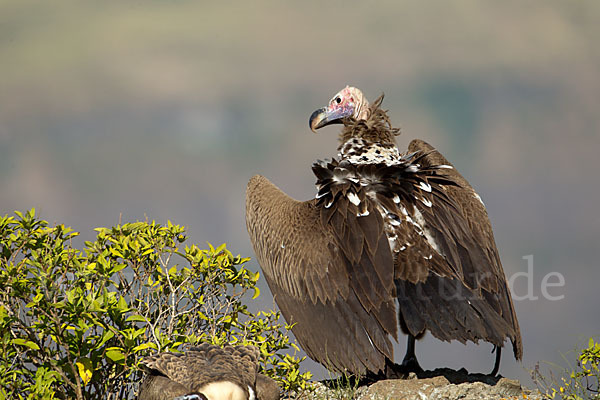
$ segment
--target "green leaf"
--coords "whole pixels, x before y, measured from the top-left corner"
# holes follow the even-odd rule
[[[112,268],[111,273],[114,274],[126,268],[127,266],[127,264],[121,263],[116,265]],[[123,256],[119,256],[122,258],[123,258]]]
[[[146,318],[140,315],[135,314],[130,316],[125,320],[128,322],[146,322]]]
[[[152,342],[147,342],[149,343],[144,343],[137,346],[133,348],[133,352],[136,353],[143,350],[150,348],[157,350],[157,348],[156,344]]]
[[[97,348],[101,348],[108,340],[112,339],[115,335],[111,330],[105,330],[103,334],[102,338],[100,342],[97,346]]]
[[[107,358],[116,363],[120,363],[124,360],[125,356],[123,353],[121,348],[117,347],[110,347],[112,348],[108,348],[105,354]]]
[[[96,299],[94,299],[90,304],[89,311],[96,312],[104,312],[106,311]]]
[[[124,258],[123,254],[116,249],[115,248],[111,248],[110,251],[111,255],[117,257]]]
[[[30,348],[34,350],[40,350],[40,347],[35,343],[31,341],[25,339],[19,338],[15,338],[17,339],[12,339],[12,344],[17,345],[22,345]]]
[[[119,312],[123,313],[129,310],[129,307],[125,298],[121,296],[118,301],[117,306],[117,310],[118,308]]]

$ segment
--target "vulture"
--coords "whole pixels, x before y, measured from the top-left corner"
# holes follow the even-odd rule
[[[142,400],[276,400],[280,397],[279,387],[275,381],[264,375],[258,373],[259,350],[253,346],[227,346],[223,348],[206,343],[197,347],[193,347],[185,353],[161,353],[144,358],[141,364],[146,372],[146,377],[141,384],[137,399]]]
[[[399,150],[394,139],[399,133],[381,106],[383,94],[371,106],[358,88],[346,87],[333,97],[326,107],[318,109],[310,116],[309,125],[313,131],[333,123],[342,123],[337,157],[326,161],[317,161],[311,166],[317,182],[315,199],[298,201],[289,197],[265,177],[258,175],[250,179],[246,194],[246,225],[256,256],[277,304],[301,346],[312,359],[335,371],[391,377],[408,370],[421,371],[415,353],[415,341],[428,332],[441,341],[477,342],[481,340],[493,344],[496,355],[492,376],[498,373],[501,350],[506,339],[510,339],[515,359],[522,359],[522,344],[519,326],[485,206],[480,197],[450,162],[432,146],[421,140],[413,140],[403,154]],[[398,341],[398,327],[408,337],[406,354],[401,365],[394,364],[393,341]]]

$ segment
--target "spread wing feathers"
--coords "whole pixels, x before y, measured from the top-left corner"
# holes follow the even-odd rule
[[[292,329],[295,336],[305,352],[313,359],[331,370],[348,371],[355,373],[361,373],[365,371],[379,371],[385,366],[385,357],[392,358],[393,348],[386,330],[374,316],[366,311],[353,291],[345,298],[340,298],[323,303],[319,301],[315,303],[303,301],[297,298],[285,295],[283,290],[275,284],[269,284],[276,301],[286,320],[295,324]],[[396,315],[391,310],[391,315],[387,317],[396,321]],[[393,303],[384,305],[393,309]]]
[[[143,360],[143,364],[150,373],[150,377],[157,376],[163,376],[169,381],[153,379],[152,383],[165,385],[165,388],[174,387],[178,389],[187,388],[186,392],[201,391],[202,387],[212,382],[229,381],[238,384],[246,393],[249,386],[254,388],[258,366],[259,350],[252,346],[227,346],[223,348],[205,343],[197,347],[194,347],[184,353],[161,353],[147,357]]]
[[[421,224],[429,243],[433,245],[433,261],[443,257],[453,273],[428,275],[426,280],[420,279],[416,282],[407,275],[396,281],[402,317],[401,325],[415,335],[427,328],[437,337],[443,340],[457,339],[462,341],[483,339],[500,346],[507,337],[511,339],[515,358],[522,359],[522,347],[520,331],[513,304],[495,243],[492,230],[485,207],[472,187],[446,159],[430,145],[420,140],[413,140],[409,146],[409,151],[424,155],[420,160],[421,168],[429,168],[433,166],[444,166],[444,175],[453,181],[455,185],[443,185],[443,195],[439,196],[432,192],[431,203],[415,201],[415,208],[422,219]],[[397,257],[415,258],[413,252],[409,251]]]
[[[392,358],[392,347],[389,336],[397,338],[397,321],[395,307],[395,290],[393,280],[393,261],[383,226],[383,222],[373,203],[359,191],[349,191],[336,186],[331,202],[322,203],[330,197],[303,202],[293,200],[262,176],[255,176],[249,182],[246,197],[246,216],[247,228],[258,260],[277,303],[288,323],[296,324],[292,329],[298,340],[309,356],[321,363],[339,369],[359,373],[366,369],[376,371],[383,368],[385,357]],[[327,172],[319,169],[316,174]],[[356,195],[359,201],[353,197],[349,193]]]
[[[431,243],[427,241],[423,227],[414,219],[422,218],[418,212],[417,203],[431,207],[433,197],[453,208],[457,207],[447,196],[441,185],[453,185],[454,182],[446,178],[437,166],[421,167],[420,162],[425,154],[410,153],[402,157],[397,164],[387,165],[382,163],[354,164],[346,160],[325,162],[319,161],[313,165],[313,170],[318,179],[317,205],[321,206],[321,218],[323,224],[329,224],[340,241],[356,251],[361,251],[360,245],[350,241],[349,235],[353,232],[376,235],[382,239],[381,231],[384,230],[387,243],[385,257],[396,257],[394,272],[394,279],[406,279],[412,282],[424,281],[431,272],[445,276],[453,275],[452,267],[438,254],[432,258]],[[402,248],[411,247],[412,258],[398,258]]]

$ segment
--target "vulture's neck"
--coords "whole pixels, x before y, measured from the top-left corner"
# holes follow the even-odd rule
[[[371,163],[378,163],[395,164],[399,158],[399,154],[394,137],[398,135],[399,129],[392,127],[390,120],[385,110],[380,108],[383,96],[380,96],[369,109],[367,118],[359,120],[351,119],[344,122],[344,127],[340,134],[339,156],[356,164]]]

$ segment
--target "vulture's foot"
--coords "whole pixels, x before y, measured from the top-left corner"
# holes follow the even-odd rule
[[[401,363],[399,367],[408,373],[413,372],[418,374],[424,371],[419,364],[417,358],[413,355],[411,356],[407,355],[403,360],[402,365]]]
[[[396,364],[390,361],[391,360],[386,360],[385,371],[383,372],[384,378],[382,379],[404,379],[408,378],[411,373],[419,374],[424,371],[420,366],[415,356],[414,358],[405,358],[402,364]]]

